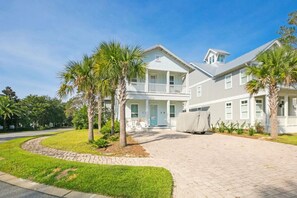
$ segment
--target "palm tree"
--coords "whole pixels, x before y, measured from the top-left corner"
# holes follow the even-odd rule
[[[283,47],[279,47],[260,53],[255,60],[259,63],[257,66],[247,66],[247,74],[253,76],[253,79],[248,82],[246,86],[246,90],[251,94],[256,94],[262,89],[267,89],[269,93],[268,95],[270,114],[271,137],[276,138],[278,134],[277,108],[278,104],[278,98],[279,94],[280,86],[291,86],[297,82],[297,52],[288,48]]]
[[[87,103],[88,111],[88,129],[89,133],[88,138],[89,142],[94,140],[93,123],[95,103],[96,83],[97,81],[95,76],[94,67],[94,63],[93,58],[84,55],[82,62],[71,61],[67,64],[64,71],[58,74],[62,81],[58,94],[61,98],[69,94],[73,94],[75,90],[79,93],[82,93]]]
[[[145,65],[143,61],[143,52],[140,47],[136,46],[135,47],[127,46],[123,46],[117,42],[113,41],[108,43],[104,42],[100,45],[101,55],[102,53],[102,59],[104,59],[105,65],[104,71],[107,73],[109,79],[117,79],[118,82],[114,82],[113,85],[117,85],[117,93],[120,109],[120,144],[123,148],[127,144],[126,137],[126,129],[125,108],[127,99],[126,98],[127,95],[126,90],[126,83],[130,81],[131,79],[136,77],[143,78],[145,75]]]
[[[21,112],[19,109],[19,108],[16,103],[12,100],[10,100],[8,96],[0,96],[0,115],[3,119],[3,125],[4,131],[6,128],[6,123],[7,119],[9,119],[13,116],[20,116]]]

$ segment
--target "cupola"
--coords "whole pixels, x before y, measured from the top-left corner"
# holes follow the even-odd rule
[[[215,49],[209,49],[207,53],[204,58],[204,62],[208,64],[213,64],[215,63],[224,64],[226,60],[226,58],[229,54],[230,55],[229,53],[223,50]]]

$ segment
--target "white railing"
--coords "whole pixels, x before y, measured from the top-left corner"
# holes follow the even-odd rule
[[[172,93],[186,93],[186,86],[180,85],[170,85],[169,88],[169,92]]]
[[[131,83],[127,85],[127,91],[145,91],[145,83],[137,82],[131,82]]]
[[[149,92],[157,92],[166,93],[166,84],[151,83],[149,83]]]
[[[279,125],[285,126],[288,125],[297,125],[297,116],[286,116],[288,117],[284,116],[277,116]]]

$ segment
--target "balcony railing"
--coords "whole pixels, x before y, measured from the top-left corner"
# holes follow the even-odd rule
[[[161,93],[167,93],[167,84],[157,83],[148,83],[148,92]],[[145,83],[141,82],[131,82],[131,83],[127,85],[127,91],[144,92],[145,92]],[[182,85],[169,85],[169,93],[186,93],[186,86]]]
[[[149,83],[149,86],[148,91],[151,92],[166,93],[166,84],[151,83]]]
[[[145,90],[145,83],[137,82],[131,82],[127,87],[127,91],[139,91],[144,92]]]

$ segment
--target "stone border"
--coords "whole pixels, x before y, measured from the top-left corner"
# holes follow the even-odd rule
[[[41,141],[49,137],[41,137],[33,139],[27,141],[23,143],[21,147],[25,150],[30,152],[47,156],[55,158],[69,161],[73,161],[87,163],[95,164],[116,165],[142,166],[150,166],[165,167],[163,166],[162,165],[162,161],[149,157],[148,158],[116,157],[106,156],[102,156],[90,154],[86,154],[78,153],[70,151],[65,151],[47,147],[41,145]]]
[[[76,198],[107,198],[109,197],[95,194],[86,193],[75,191],[64,189],[46,185],[33,182],[29,180],[18,178],[14,176],[4,173],[5,172],[0,172],[0,181],[16,186],[22,188],[42,193],[50,195],[59,197]]]

